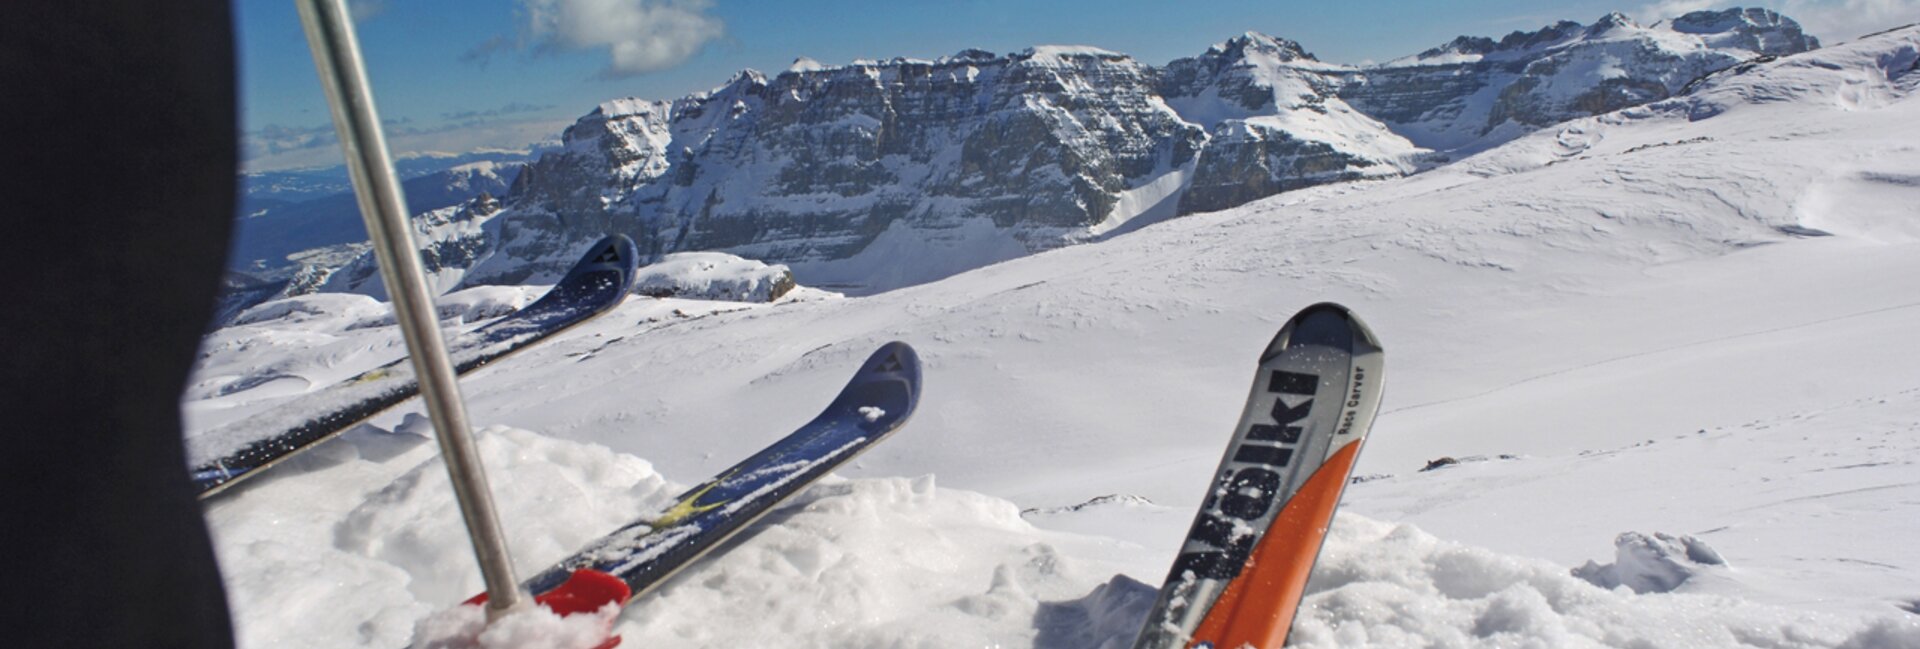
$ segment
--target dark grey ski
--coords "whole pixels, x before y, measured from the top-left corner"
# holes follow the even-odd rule
[[[653,588],[818,479],[889,436],[909,419],[917,404],[922,380],[916,354],[907,344],[892,341],[871,355],[844,389],[821,414],[778,442],[680,495],[671,507],[616,531],[525,582],[526,589],[545,602],[555,599],[583,599],[567,591],[594,590],[589,602],[609,600],[624,604]],[[611,576],[627,586],[612,593],[584,585]]]
[[[192,477],[204,499],[255,473],[319,443],[419,393],[411,367],[404,358],[322,390],[284,408],[277,408],[190,438],[194,446],[216,445],[231,449],[192,468]],[[457,373],[464,374],[530,346],[617,306],[631,289],[639,257],[635,244],[623,235],[612,235],[597,242],[545,296],[515,313],[450,341],[449,348]]]

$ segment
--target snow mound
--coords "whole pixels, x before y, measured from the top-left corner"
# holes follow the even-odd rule
[[[545,294],[552,287],[545,285],[519,286],[502,286],[487,285],[468,288],[437,296],[433,300],[437,315],[444,324],[469,324],[509,315]],[[389,302],[378,302],[382,309],[376,316],[357,322],[354,327],[383,327],[396,325],[397,320]]]
[[[552,287],[546,286],[478,286],[439,296],[434,301],[438,315],[442,320],[455,319],[462,323],[471,323],[509,315],[530,303],[538,296],[544,295]]]
[[[660,261],[640,269],[636,275],[635,292],[653,297],[669,297],[746,302],[773,302],[795,288],[792,272],[785,265],[770,265],[724,253],[710,252],[670,253]]]
[[[379,432],[363,427],[292,461],[208,506],[209,523],[222,531],[215,546],[226,575],[240,647],[393,647],[406,645],[417,630],[452,647],[537,646],[517,643],[559,621],[532,616],[515,623],[522,631],[501,631],[504,637],[461,635],[463,614],[452,610],[423,625],[428,614],[484,591],[447,477],[433,445],[413,435]],[[497,503],[507,514],[504,527],[521,576],[543,568],[637,515],[657,508],[679,490],[662,479],[647,462],[593,445],[561,441],[516,429],[492,427],[475,434]],[[370,476],[378,488],[342,488],[341,478]],[[281,510],[288,502],[299,502],[297,510]]]
[[[307,323],[312,330],[319,320],[345,319],[355,321],[378,317],[378,313],[385,304],[368,296],[349,294],[312,294],[271,301],[246,310],[234,319],[232,326],[244,326],[282,319],[287,323]]]
[[[1156,589],[1135,576],[1156,577],[1167,559],[1128,542],[1036,528],[1010,502],[973,492],[936,488],[934,477],[830,480],[812,488],[617,617],[612,631],[634,646],[950,647],[972,646],[1126,647],[1152,603]],[[306,471],[363,474],[404,468],[386,486],[366,492],[338,489],[339,475],[264,480],[210,506],[246,646],[392,646],[409,639],[439,647],[527,646],[530,637],[569,642],[590,637],[604,621],[531,614],[481,633],[473,606],[427,615],[482,590],[442,467],[428,447],[385,457],[362,451],[376,436],[363,434],[307,463]],[[1563,566],[1440,540],[1415,528],[1343,514],[1334,526],[1293,635],[1293,646],[1641,646],[1900,647],[1920,635],[1908,619],[1869,620],[1758,604],[1736,598],[1602,588],[1570,575]],[[520,570],[527,575],[626,521],[655,511],[680,489],[654,474],[650,463],[594,446],[496,426],[478,435]],[[298,514],[261,515],[282,501],[303,504]],[[1711,551],[1701,546],[1682,550],[1700,564]],[[298,544],[315,536],[334,539],[325,549]]]
[[[936,488],[933,476],[840,482],[815,486],[800,501],[756,525],[741,542],[651,597],[637,601],[616,632],[641,646],[929,647],[938,646],[1024,646],[1034,644],[1037,620],[1048,603],[1075,600],[1112,575],[1111,566],[1077,557],[1105,554],[1087,551],[1111,542],[1036,529],[1021,519],[1013,503],[975,493]],[[1109,635],[1129,641],[1139,618],[1116,620],[1123,633],[1095,624],[1108,608],[1083,606],[1078,626],[1055,616],[1061,633]],[[714,618],[714,611],[753,611],[754,615]]]
[[[1913,637],[1911,620],[1883,619],[1872,623],[1724,597],[1675,593],[1638,594],[1626,589],[1606,590],[1571,575],[1561,566],[1440,540],[1409,525],[1395,525],[1343,514],[1333,527],[1290,636],[1289,647],[1423,647],[1446,646],[1567,647],[1900,647]]]
[[[592,615],[578,614],[562,617],[543,607],[534,607],[507,615],[489,626],[483,607],[476,605],[461,605],[429,616],[418,625],[412,646],[416,649],[587,649],[598,646],[607,639],[607,627],[617,611],[616,605],[608,604],[602,611]]]
[[[484,465],[501,469],[488,473],[500,511],[514,512],[507,536],[522,575],[528,575],[572,553],[605,532],[628,523],[639,513],[655,510],[676,492],[643,460],[611,453],[603,447],[564,442],[516,429],[496,427],[477,434]],[[425,602],[461,601],[485,589],[474,566],[445,466],[438,457],[414,467],[353,509],[336,530],[335,547],[399,566],[413,576],[408,586]]]
[[[1616,538],[1616,563],[1601,564],[1591,561],[1573,571],[1573,575],[1603,588],[1626,587],[1637,593],[1656,593],[1673,592],[1696,575],[1708,570],[1726,567],[1726,561],[1704,541],[1689,535],[1676,536],[1658,532],[1651,536],[1627,531]]]

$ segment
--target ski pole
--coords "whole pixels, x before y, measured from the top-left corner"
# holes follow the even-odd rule
[[[490,621],[529,601],[520,591],[456,381],[415,246],[402,193],[389,156],[348,9],[344,0],[295,0],[322,83],[363,218],[371,236],[374,252],[406,342],[419,385],[488,591],[487,615]]]

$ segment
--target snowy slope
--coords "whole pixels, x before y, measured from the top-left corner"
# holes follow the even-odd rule
[[[1386,405],[1294,636],[1301,646],[1920,647],[1920,569],[1909,548],[1919,529],[1920,332],[1920,146],[1920,27],[1725,73],[1682,98],[1570,123],[1410,178],[1312,188],[865,298],[801,295],[762,305],[634,298],[616,311],[463,382],[482,441],[521,569],[535,570],[806,421],[873,346],[898,338],[919,348],[929,378],[921,410],[899,435],[711,559],[629,610],[616,627],[635,646],[1125,646],[1188,523],[1245,393],[1256,351],[1293,310],[1319,300],[1343,301],[1366,318],[1388,347]],[[480,590],[432,445],[397,411],[207,507],[247,646],[400,646],[418,618]],[[313,327],[293,314],[223,338],[216,365],[233,374],[250,365],[297,371],[371,363],[380,327],[358,328],[350,361],[322,343],[294,343]],[[1659,564],[1614,547],[1621,532],[1689,534],[1715,549],[1725,566],[1682,565],[1671,593],[1599,588],[1571,574],[1584,563]],[[187,406],[200,417],[259,398],[243,390]],[[1420,472],[1443,455],[1466,461]]]

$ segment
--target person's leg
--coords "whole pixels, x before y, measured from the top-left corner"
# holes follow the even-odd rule
[[[0,166],[0,341],[0,497],[5,633],[8,643],[36,647],[224,647],[233,644],[228,610],[199,503],[187,479],[182,445],[179,400],[214,301],[233,215],[237,138],[232,8],[223,0],[10,0],[0,28],[0,141],[7,163]]]

